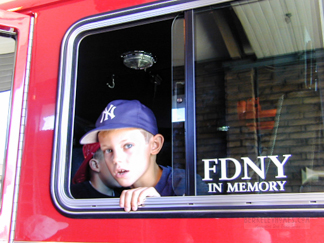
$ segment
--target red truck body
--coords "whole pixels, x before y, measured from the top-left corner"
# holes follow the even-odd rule
[[[147,6],[158,11],[159,1],[141,0],[104,1],[96,0],[48,0],[44,1],[17,0],[0,3],[0,28],[14,28],[18,34],[16,51],[14,75],[12,90],[12,99],[2,193],[0,220],[0,242],[166,242],[322,242],[324,237],[323,231],[324,223],[323,213],[313,214],[309,218],[306,214],[295,217],[293,208],[287,209],[285,216],[268,214],[269,209],[263,211],[263,216],[245,216],[239,211],[224,216],[206,213],[199,215],[188,212],[172,217],[130,217],[88,216],[76,217],[66,214],[55,205],[51,192],[51,180],[52,176],[54,136],[57,119],[58,92],[62,61],[62,43],[70,28],[80,20],[105,13],[117,12],[126,16],[129,12]],[[46,125],[44,121],[54,116]]]

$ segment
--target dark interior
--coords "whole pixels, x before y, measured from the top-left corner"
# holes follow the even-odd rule
[[[171,28],[172,20],[157,22],[153,24],[147,24],[103,33],[95,34],[85,37],[81,42],[79,49],[76,101],[75,121],[74,128],[74,148],[80,147],[79,140],[86,132],[92,128],[102,111],[110,101],[117,99],[125,99],[129,100],[136,99],[153,110],[158,122],[159,132],[165,136],[165,143],[159,157],[159,164],[171,165],[171,51]],[[137,70],[126,67],[123,62],[122,54],[131,51],[144,51],[153,55],[156,61],[153,66],[144,70]],[[82,155],[74,153],[73,157]],[[78,166],[76,164],[74,171]]]
[[[171,128],[171,28],[172,20],[155,23],[103,33],[91,35],[83,39],[80,45],[79,52],[76,110],[76,120],[84,127],[94,124],[101,112],[110,101],[117,99],[137,99],[153,110],[157,118],[158,124],[160,131]],[[151,67],[144,70],[137,70],[126,67],[123,62],[122,54],[131,51],[139,50],[151,53],[155,57],[156,63]],[[76,127],[75,132],[75,137],[80,137],[85,132]],[[114,88],[110,88],[115,82]]]

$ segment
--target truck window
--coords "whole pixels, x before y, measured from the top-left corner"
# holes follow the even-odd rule
[[[172,166],[175,180],[177,170],[185,170],[185,192],[178,197],[148,198],[145,207],[139,210],[138,214],[157,216],[157,211],[172,215],[183,212],[225,212],[229,209],[241,210],[246,208],[255,213],[264,209],[276,212],[296,204],[305,210],[316,209],[321,200],[323,180],[323,108],[321,68],[323,55],[322,9],[317,0],[297,1],[284,1],[282,5],[273,0],[256,1],[232,1],[215,5],[202,1],[194,8],[190,5],[166,5],[170,10],[167,15],[141,19],[138,14],[130,14],[126,22],[120,15],[105,15],[81,21],[70,29],[63,45],[63,50],[56,130],[55,129],[54,165],[52,173],[52,195],[66,214],[110,214],[127,217],[118,206],[118,198],[76,199],[71,190],[73,178],[83,159],[80,138],[93,127],[101,112],[110,101],[117,99],[137,99],[152,109],[157,118],[159,130],[165,137],[165,143],[157,162],[165,166]],[[145,56],[144,63],[139,57]]]
[[[197,146],[197,171],[209,185],[208,195],[237,194],[250,194],[323,192],[323,116],[322,75],[323,41],[321,25],[321,8],[316,1],[310,0],[305,6],[299,2],[289,5],[278,6],[272,1],[251,2],[247,4],[233,3],[231,8],[208,10],[195,13],[195,36],[196,60],[195,75]],[[208,39],[200,38],[208,33]],[[270,7],[277,10],[268,11]]]
[[[10,116],[10,107],[11,89],[13,76],[14,66],[15,42],[16,41],[7,34],[5,30],[1,33],[0,29],[0,88],[0,101],[1,105],[0,107],[1,119],[0,123],[2,124],[0,127],[0,200],[1,200],[3,180],[4,177],[5,163],[7,147],[7,142],[8,120]]]

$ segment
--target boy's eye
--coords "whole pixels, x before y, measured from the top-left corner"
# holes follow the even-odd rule
[[[111,153],[112,151],[112,149],[107,149],[106,148],[105,153]]]
[[[127,149],[131,148],[132,147],[134,146],[131,144],[126,144],[125,147]]]

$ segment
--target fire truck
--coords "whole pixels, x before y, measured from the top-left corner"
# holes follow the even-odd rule
[[[324,39],[323,0],[73,0],[1,0],[0,5],[0,90],[1,108],[0,147],[0,242],[250,242],[322,242],[324,238],[324,95]],[[157,119],[159,131],[166,140],[157,160],[159,164],[183,170],[185,174],[185,194],[178,196],[148,197],[143,206],[136,211],[126,212],[119,206],[119,198],[75,198],[71,192],[72,179],[82,162],[82,146],[79,139],[93,127],[100,113],[109,102],[117,99],[138,100],[153,110]],[[206,187],[207,191],[200,190],[201,183]]]

